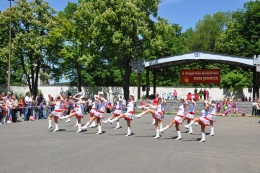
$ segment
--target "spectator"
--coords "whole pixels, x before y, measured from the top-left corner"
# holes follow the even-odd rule
[[[256,115],[255,116],[258,114],[257,113],[257,101],[254,99],[252,103],[252,116]]]
[[[5,119],[4,111],[5,107],[4,98],[3,100],[2,95],[0,95],[0,125],[5,124],[5,123],[4,117]]]
[[[19,118],[21,121],[22,117],[21,115],[23,114],[24,116],[25,112],[25,108],[26,104],[25,105],[24,97],[21,97],[19,101],[19,107],[20,117]]]
[[[17,100],[15,95],[11,95],[13,96],[11,98],[13,103],[12,116],[12,122],[17,122],[17,115],[19,107],[19,101]]]
[[[209,99],[209,91],[207,89],[206,93],[206,97],[208,101]]]
[[[177,92],[178,91],[174,90],[173,95],[175,100],[177,100]]]
[[[41,94],[37,97],[36,101],[35,105],[36,103],[35,112],[35,117],[37,114],[38,118],[38,119],[42,119],[43,117],[43,100],[44,102],[43,95]]]
[[[200,89],[199,93],[200,99],[202,99],[203,93],[202,89]]]
[[[12,115],[13,103],[11,98],[12,96],[13,95],[9,94],[7,96],[6,106],[7,104],[7,110],[6,123],[12,123]]]
[[[206,100],[206,96],[207,92],[205,88],[203,92],[204,100]]]
[[[259,116],[260,116],[260,100],[257,100],[257,105],[256,109],[257,111],[256,115]]]
[[[24,116],[24,121],[29,121],[29,117],[31,116],[31,110],[32,100],[30,94],[30,92],[27,92],[25,98],[25,104],[26,104]]]

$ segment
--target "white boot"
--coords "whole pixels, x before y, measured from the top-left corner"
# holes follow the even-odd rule
[[[205,142],[206,141],[205,137],[205,133],[202,132],[202,139],[198,142]]]
[[[184,125],[185,128],[187,129],[191,128],[189,127],[192,126],[194,123],[194,121],[191,121],[188,125]]]
[[[214,136],[214,127],[211,127],[211,131],[210,136]]]
[[[81,129],[82,130],[86,130],[90,123],[89,124],[89,120]]]
[[[124,136],[131,136],[131,129],[132,128],[128,127],[128,133]]]
[[[78,122],[76,118],[76,124],[73,126],[77,127],[78,126]]]
[[[82,131],[81,128],[81,124],[78,124],[78,131],[75,133],[80,133]]]
[[[182,139],[181,132],[179,131],[177,131],[178,137],[177,136],[176,140],[181,140]]]
[[[153,138],[160,138],[159,129],[156,129],[156,136]]]
[[[52,120],[48,120],[49,125],[48,128],[49,129],[53,128],[52,127]]]
[[[66,119],[68,118],[67,114],[66,116],[61,116],[60,118],[61,120]]]
[[[197,125],[195,126],[198,126],[199,123],[197,122],[193,124]]]
[[[150,124],[155,124],[155,119],[153,117],[153,122]]]
[[[163,132],[165,130],[169,128],[168,124],[167,126],[159,130],[159,132]]]
[[[189,132],[187,133],[192,134],[193,134],[192,126],[189,126]]]
[[[140,117],[146,113],[144,112],[141,113],[136,115],[135,116],[135,117],[140,118],[142,118]]]
[[[120,124],[118,120],[117,125],[115,128],[116,129],[122,128],[120,126]]]
[[[55,123],[55,130],[52,132],[56,132],[59,131],[58,125],[59,124]]]
[[[164,129],[163,128],[162,125],[162,121],[159,125],[160,126],[160,130]]]
[[[69,118],[64,122],[70,122],[72,120]]]
[[[96,123],[95,120],[94,120],[89,127],[92,128],[96,127]]]
[[[101,127],[101,126],[96,127],[98,128],[98,132],[95,134],[102,134]]]
[[[114,121],[118,121],[119,120],[117,116],[116,118],[115,118],[112,120],[108,120],[108,123],[109,121],[112,125]]]

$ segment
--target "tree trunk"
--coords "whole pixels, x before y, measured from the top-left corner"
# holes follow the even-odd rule
[[[123,84],[124,98],[127,99],[129,98],[129,88],[130,78],[131,70],[130,65],[131,57],[126,56],[124,60],[125,74],[123,77],[122,75],[123,79]]]

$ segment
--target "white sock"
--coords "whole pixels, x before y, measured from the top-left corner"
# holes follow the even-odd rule
[[[131,129],[132,128],[128,127],[128,134],[131,134]]]
[[[78,125],[78,122],[76,118],[76,125]]]
[[[202,132],[202,140],[205,140],[205,133]]]
[[[193,132],[192,127],[193,126],[189,126],[189,132]]]
[[[58,126],[57,122],[56,124],[55,122],[55,129],[59,129]]]
[[[102,133],[101,126],[98,126],[98,133]]]
[[[192,126],[194,123],[194,121],[191,121],[189,124],[189,126]]]
[[[112,122],[119,120],[117,116],[116,119],[115,117],[112,121],[111,119]]]
[[[118,120],[117,125],[117,127],[120,127],[120,124]]]
[[[89,121],[83,126],[83,128],[87,128],[89,125],[90,124]]]
[[[211,134],[214,134],[214,127],[211,127]]]
[[[153,123],[152,121],[153,125],[155,123],[155,119],[153,117]]]
[[[168,124],[167,126],[162,129],[165,130],[169,128]]]
[[[162,123],[158,124],[160,125],[160,129],[164,128],[162,127]]]
[[[178,138],[181,138],[181,133],[182,132],[178,131],[177,130]]]
[[[52,120],[48,120],[49,124],[49,127],[52,126]]]
[[[78,124],[78,131],[81,131],[81,124]]]
[[[159,129],[156,129],[156,136],[159,136]]]

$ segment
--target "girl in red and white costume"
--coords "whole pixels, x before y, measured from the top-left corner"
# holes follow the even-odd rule
[[[127,112],[125,113],[120,114],[118,117],[110,121],[110,122],[114,123],[112,122],[117,121],[121,118],[124,117],[124,118],[127,122],[128,130],[127,134],[124,136],[131,136],[131,120],[133,120],[134,116],[134,107],[135,103],[134,96],[135,95],[131,94],[129,100],[130,98],[130,100],[127,105]]]
[[[97,99],[97,95],[94,95],[94,102],[91,102],[92,106],[89,114],[90,114],[89,120],[94,116],[97,111],[99,100]],[[93,120],[89,127],[92,128],[96,127],[96,122],[97,121]]]
[[[154,106],[157,106],[158,104],[158,98],[159,94],[157,93],[155,93],[155,99],[153,101],[148,99],[148,102],[153,103]],[[153,117],[153,122],[150,124],[155,124],[155,120]]]
[[[187,123],[189,124],[194,118],[195,113],[196,103],[193,97],[191,99],[191,103],[189,107],[187,115],[186,115],[184,120],[183,121],[187,119]],[[192,126],[189,126],[189,132],[187,133],[192,134],[193,133]]]
[[[61,117],[61,119],[70,118],[74,116],[76,116],[76,117],[78,124],[78,131],[75,133],[78,133],[82,131],[81,128],[81,120],[84,116],[85,112],[84,113],[84,109],[86,105],[86,101],[85,96],[82,96],[79,98],[76,97],[79,96],[81,93],[82,92],[78,93],[73,97],[76,100],[78,100],[76,107],[75,106],[74,111],[71,112],[70,115]]]
[[[123,99],[122,101],[122,96],[118,96],[118,100],[116,105],[116,109],[112,114],[110,118],[109,117],[106,121],[102,121],[106,124],[107,122],[111,122],[112,124],[111,119],[112,121],[114,117],[118,117],[121,113],[122,115],[122,103]],[[119,120],[117,120],[117,126],[114,128],[117,129],[121,128],[119,122]]]
[[[95,112],[94,116],[90,119],[84,127],[81,128],[84,130],[86,130],[89,125],[95,120],[97,120],[97,124],[98,132],[95,134],[102,134],[101,125],[100,120],[104,118],[104,113],[106,104],[106,100],[103,97],[103,92],[99,92],[97,98],[99,102],[98,108],[97,112]]]
[[[205,127],[210,125],[210,122],[208,118],[208,114],[209,108],[208,103],[206,100],[204,103],[204,110],[201,111],[201,117],[197,118],[196,118],[192,121],[188,124],[190,125],[185,125],[186,128],[188,128],[192,126],[193,124],[197,122],[198,123],[201,125],[202,138],[201,138],[200,142],[204,142],[206,141],[205,136]]]
[[[181,103],[183,103],[179,106],[180,107],[175,109],[178,109],[177,116],[175,116],[175,117],[167,126],[162,129],[158,130],[161,132],[162,132],[167,129],[171,127],[174,123],[175,125],[178,136],[176,139],[177,140],[181,140],[182,138],[181,133],[179,129],[179,124],[182,124],[183,119],[185,118],[184,115],[185,108],[186,108],[188,104],[186,100],[185,101],[184,97],[181,98]]]
[[[207,117],[208,117],[210,123],[211,131],[210,136],[214,136],[214,130],[213,123],[215,122],[216,118],[217,107],[216,106],[216,99],[215,101],[214,99],[210,101],[209,106],[209,112]]]
[[[156,97],[158,98],[158,104],[156,106],[152,105],[149,106],[153,109],[148,109],[140,114],[136,115],[136,117],[141,118],[142,115],[149,113],[151,113],[153,118],[155,119],[155,123],[156,135],[154,138],[158,138],[160,137],[159,132],[159,128],[158,124],[161,123],[161,122],[163,118],[163,114],[162,107],[165,103],[160,96]]]
[[[52,102],[55,104],[54,111],[52,111],[49,115],[48,120],[49,124],[48,129],[52,128],[52,117],[54,118],[55,126],[55,130],[52,132],[57,132],[59,130],[58,125],[58,120],[62,115],[62,105],[61,98],[62,97],[58,96],[56,97],[56,101]]]

